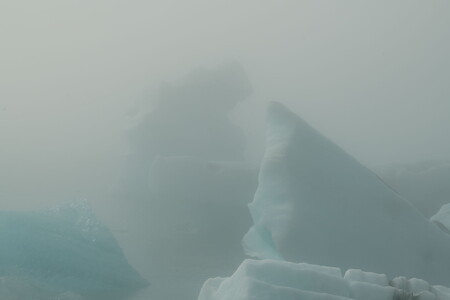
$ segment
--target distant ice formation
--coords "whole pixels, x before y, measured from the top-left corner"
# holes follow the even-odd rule
[[[139,261],[145,263],[152,284],[149,297],[156,299],[195,299],[205,279],[216,274],[230,274],[245,258],[241,245],[241,239],[251,224],[251,219],[247,206],[252,199],[257,185],[258,167],[248,165],[244,160],[245,138],[242,130],[229,119],[229,114],[239,102],[244,101],[253,91],[243,68],[239,63],[230,62],[211,69],[199,68],[178,81],[162,85],[157,94],[151,110],[142,116],[136,127],[129,132],[130,151],[120,190],[117,194],[128,208],[137,209],[126,226],[135,226],[128,231],[142,233],[136,240]]]
[[[295,263],[271,260],[245,260],[230,278],[213,278],[206,281],[201,290],[198,300],[289,300],[393,300],[450,300],[450,289],[442,286],[433,286],[424,280],[413,278],[397,277],[390,280],[386,275],[362,271],[358,269],[348,269],[343,276],[340,268],[322,266],[303,263]]]
[[[109,230],[96,219],[94,215],[84,202],[67,205],[46,211],[36,212],[0,211],[0,299],[18,299],[22,300],[47,299],[75,299],[80,296],[86,299],[119,299],[148,285],[147,281],[140,276],[128,263],[114,237]]]
[[[243,68],[238,62],[230,62],[213,69],[200,68],[193,71],[177,82],[163,84],[159,90],[152,111],[143,116],[138,125],[129,133],[130,151],[125,178],[128,190],[136,194],[145,190],[148,171],[152,163],[157,156],[190,156],[215,161],[244,161],[245,139],[242,130],[230,121],[229,114],[236,105],[251,95],[252,88]]]
[[[145,116],[138,126],[130,134],[130,141],[134,151],[143,151],[150,156],[162,155],[167,156],[192,156],[210,160],[217,160],[234,161],[243,159],[245,143],[243,132],[229,120],[229,114],[239,102],[243,101],[250,96],[252,89],[243,67],[238,62],[231,62],[219,66],[214,69],[199,68],[193,71],[177,82],[163,84],[159,90],[153,110]]]
[[[279,103],[272,103],[269,108],[266,152],[259,176],[259,185],[250,209],[254,224],[243,240],[247,253],[258,258],[283,259],[293,262],[305,262],[321,265],[332,265],[345,269],[362,269],[385,274],[389,277],[403,276],[422,278],[434,284],[450,284],[450,237],[422,216],[412,205],[405,201],[374,174]]]

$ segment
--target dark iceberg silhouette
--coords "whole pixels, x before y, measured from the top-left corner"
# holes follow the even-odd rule
[[[149,170],[154,159],[158,156],[189,156],[216,161],[240,161],[244,160],[245,142],[243,131],[229,120],[229,113],[238,103],[246,99],[251,94],[252,88],[243,68],[238,62],[230,62],[213,69],[200,68],[193,71],[177,82],[171,84],[165,83],[159,89],[153,109],[143,117],[139,123],[129,134],[130,152],[123,180],[126,195],[131,193],[133,197],[142,197],[145,193]]]

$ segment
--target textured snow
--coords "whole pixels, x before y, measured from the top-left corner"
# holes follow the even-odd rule
[[[450,289],[440,286],[431,286],[425,281],[413,278],[408,280],[404,277],[398,278],[385,282],[386,275],[356,270],[348,270],[343,278],[339,269],[302,263],[293,263],[276,260],[252,260],[248,259],[243,262],[233,275],[228,278],[214,278],[206,281],[200,293],[198,300],[296,300],[316,300],[320,299],[339,300],[349,299],[360,300],[426,300],[430,299],[441,300],[450,300]]]
[[[98,297],[114,299],[148,285],[146,281],[128,264],[118,244],[110,231],[97,220],[86,204],[80,202],[42,212],[27,212],[5,211],[0,212],[0,276],[4,278],[2,292],[14,289],[23,291],[30,290],[35,290],[36,300],[40,291],[45,295],[54,295],[72,293],[78,294],[88,299]]]
[[[402,276],[422,278],[434,284],[448,284],[450,280],[450,238],[420,214],[411,204],[404,200],[385,184],[373,173],[294,114],[280,104],[272,103],[269,109],[266,152],[259,176],[259,185],[250,209],[254,225],[245,236],[243,243],[248,254],[259,258],[284,259],[294,262],[305,262],[321,265],[334,265],[344,269],[361,269],[385,274],[389,277]]]

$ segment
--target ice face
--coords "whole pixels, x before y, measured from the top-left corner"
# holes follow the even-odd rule
[[[146,281],[128,264],[119,246],[111,232],[97,220],[85,203],[78,203],[40,212],[0,212],[0,277],[9,279],[5,281],[11,289],[20,282],[27,283],[19,289],[38,289],[48,294],[56,294],[69,292],[79,294],[87,299],[96,298],[120,299],[120,297],[147,285]],[[19,277],[19,281],[10,279]]]
[[[337,146],[280,104],[272,103],[269,109],[266,152],[259,176],[259,185],[250,209],[254,224],[243,240],[244,246],[248,254],[261,258],[284,259],[294,262],[305,262],[322,265],[334,265],[344,269],[358,268],[386,274],[390,277],[403,276],[422,278],[435,284],[448,284],[450,280],[450,238],[427,220],[410,204],[402,199],[374,174]]]
[[[259,299],[270,300],[274,299],[281,300],[347,300],[351,299],[358,300],[406,300],[410,299],[423,300],[450,300],[450,289],[440,286],[431,286],[426,281],[414,278],[410,279],[400,277],[388,280],[386,275],[349,269],[343,277],[339,268],[330,267],[300,263],[301,264],[271,260],[245,260],[232,276],[228,278],[214,278],[206,281],[200,293],[198,300],[246,300]]]

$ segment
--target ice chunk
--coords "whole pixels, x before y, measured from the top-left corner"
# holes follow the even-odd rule
[[[328,275],[338,277],[342,277],[342,273],[340,269],[336,267],[325,266],[315,265],[304,263],[299,263],[298,266],[300,269],[305,270],[309,270]]]
[[[437,299],[439,300],[450,299],[450,288],[442,286],[434,286],[432,287],[431,288],[431,292],[435,294]]]
[[[450,280],[450,238],[425,218],[409,203],[405,201],[386,185],[373,173],[294,114],[280,104],[272,103],[269,108],[266,152],[259,176],[259,185],[250,209],[255,224],[244,239],[244,246],[249,254],[262,258],[284,259],[295,262],[305,262],[322,265],[334,265],[344,269],[351,268],[369,270],[378,273],[384,273],[391,277],[402,275],[421,278],[436,284],[447,284]]]
[[[298,299],[318,299],[341,300],[349,298],[349,287],[346,281],[337,273],[335,268],[324,267],[305,264],[297,264],[286,262],[270,260],[258,261],[249,259],[244,261],[236,271],[230,278],[222,279],[209,279],[204,285],[200,293],[199,300],[235,300],[268,299],[293,300]]]
[[[286,262],[271,260],[261,261],[246,259],[236,271],[234,276],[238,279],[248,277],[255,279],[259,281],[269,283],[273,285],[299,289],[312,292],[326,293],[345,297],[349,296],[348,286],[343,278],[336,272],[336,268],[318,266],[303,263],[301,264],[294,264]],[[233,280],[229,283],[224,283],[224,285],[233,284]]]
[[[231,294],[224,294],[222,289],[218,291],[219,297],[215,299],[228,300],[251,300],[255,299],[268,300],[274,299],[291,300],[296,300],[300,299],[309,300],[348,300],[349,298],[318,292],[304,290],[281,286],[274,285],[250,278],[242,278],[237,284],[235,292]]]
[[[435,294],[432,293],[428,291],[425,291],[420,293],[413,299],[422,300],[434,300],[438,299]],[[442,299],[447,299],[445,298],[439,298]]]
[[[387,286],[388,284],[388,280],[385,274],[378,274],[370,272],[365,272],[361,270],[357,269],[350,269],[348,270],[347,270],[344,276],[345,279],[354,281],[370,283],[375,284],[382,286]]]
[[[72,292],[88,298],[92,297],[117,299],[119,295],[125,295],[149,284],[128,264],[119,246],[111,232],[97,220],[85,203],[72,204],[47,211],[37,212],[22,212],[4,211],[0,212],[0,276],[19,278],[33,287],[56,293]]]
[[[342,300],[346,299],[365,300],[450,300],[450,289],[440,286],[431,286],[426,282],[420,279],[400,277],[390,281],[386,284],[387,277],[382,274],[377,274],[356,270],[348,270],[344,278],[335,272],[336,268],[300,263],[300,264],[274,260],[244,260],[230,278],[216,278],[207,280],[202,287],[198,300],[274,300],[295,300],[299,299],[306,300],[319,299]]]
[[[408,280],[409,286],[409,290],[415,295],[417,295],[425,291],[429,291],[430,287],[429,283],[424,280],[415,278],[413,278]]]
[[[431,287],[428,282],[424,280],[415,278],[409,279],[405,277],[401,276],[402,277],[397,277],[391,280],[390,285],[396,288],[407,292],[415,296],[419,295],[424,292],[429,291]]]
[[[391,280],[390,285],[397,288],[397,289],[404,290],[408,291],[409,289],[409,283],[407,278],[403,276],[399,276]]]

